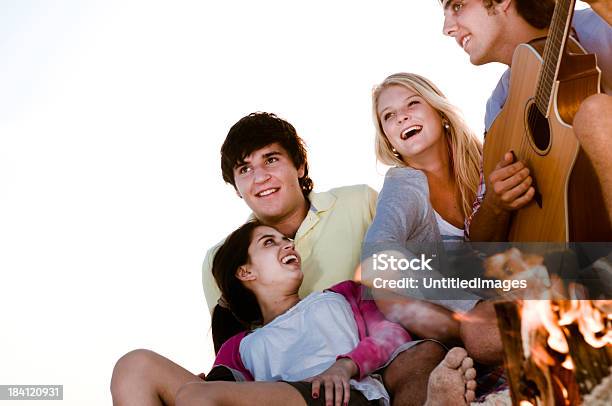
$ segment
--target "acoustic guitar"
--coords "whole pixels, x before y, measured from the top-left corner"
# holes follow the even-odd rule
[[[506,103],[487,134],[484,146],[484,172],[486,180],[507,151],[512,150],[517,159],[525,161],[529,167],[535,184],[536,192],[534,199],[525,207],[513,213],[508,237],[510,241],[531,241],[554,242],[577,241],[612,241],[612,226],[607,217],[600,184],[589,160],[582,151],[571,126],[582,99],[600,91],[601,73],[596,64],[596,55],[586,53],[576,40],[569,36],[575,0],[557,0],[549,31],[548,37],[519,45],[513,55],[509,92]]]

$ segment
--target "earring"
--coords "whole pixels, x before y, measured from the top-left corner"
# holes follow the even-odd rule
[[[396,158],[400,158],[401,157],[400,155],[395,148],[392,148],[392,152],[393,154]]]
[[[445,121],[443,123],[443,127],[447,132],[450,128],[449,122]]]

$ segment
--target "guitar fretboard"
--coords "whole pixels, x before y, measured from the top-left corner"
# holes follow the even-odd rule
[[[557,77],[565,45],[571,25],[571,21],[575,4],[575,0],[557,0],[544,50],[542,70],[541,70],[536,93],[536,104],[538,108],[543,115],[547,116],[550,110],[552,90]]]

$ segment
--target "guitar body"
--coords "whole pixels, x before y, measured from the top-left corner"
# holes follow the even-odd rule
[[[611,240],[612,234],[600,189],[597,197],[598,181],[590,164],[581,150],[571,126],[574,116],[582,100],[599,90],[600,73],[596,66],[594,55],[585,55],[581,47],[573,40],[567,42],[569,53],[563,56],[558,78],[552,89],[552,104],[547,118],[536,110],[535,100],[539,74],[542,67],[543,39],[527,44],[521,44],[514,52],[509,92],[506,103],[487,134],[484,146],[484,172],[486,180],[507,151],[512,150],[518,160],[524,160],[529,167],[540,197],[513,214],[508,237],[510,241],[545,241],[550,242]],[[577,161],[579,173],[572,175],[572,171]],[[594,228],[599,230],[593,234]]]

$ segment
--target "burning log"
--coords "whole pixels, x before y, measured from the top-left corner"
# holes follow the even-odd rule
[[[612,347],[609,345],[599,349],[592,347],[585,342],[576,325],[572,325],[564,328],[567,338],[574,367],[574,372],[582,395],[590,393],[594,388],[598,384],[606,377],[610,374],[610,370],[612,357]]]
[[[522,334],[522,325],[519,305],[514,302],[502,302],[495,305],[500,330],[504,349],[504,362],[510,388],[513,404],[522,406],[539,404],[547,406],[551,405],[562,404],[557,402],[559,395],[555,389],[553,376],[559,370],[558,366],[561,362],[546,352],[539,351],[534,354],[525,355],[525,351]],[[533,342],[538,343],[539,348],[545,344],[545,338],[541,331],[535,331],[531,338]],[[568,396],[575,400],[575,391],[568,391]]]
[[[582,405],[587,395],[609,375],[612,364],[612,313],[605,308],[610,303],[600,303],[587,300],[527,300],[520,302],[499,302],[495,306],[504,349],[504,362],[509,382],[513,404],[517,406],[540,405],[548,406],[561,405]]]

